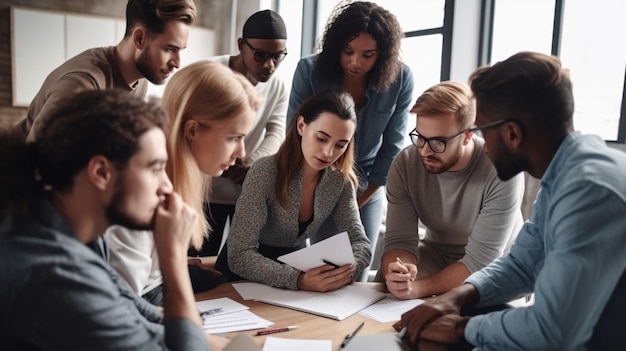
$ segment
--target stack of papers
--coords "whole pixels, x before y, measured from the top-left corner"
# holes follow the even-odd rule
[[[384,298],[386,294],[367,287],[348,285],[334,291],[324,292],[296,291],[271,287],[263,284],[255,283],[236,283],[232,285],[242,297],[244,299],[254,299],[263,302],[318,315],[338,320],[342,320],[352,315]]]
[[[202,317],[203,329],[210,334],[217,334],[237,331],[241,331],[255,329],[264,329],[275,323],[264,319],[250,312],[248,307],[233,300],[227,297],[197,302],[196,305]]]

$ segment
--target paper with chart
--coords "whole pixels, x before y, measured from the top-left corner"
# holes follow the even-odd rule
[[[226,314],[240,311],[249,309],[248,307],[233,300],[229,298],[225,297],[224,298],[220,298],[196,302],[196,306],[199,311],[201,315],[208,316],[208,315],[215,316],[222,314]]]
[[[248,307],[229,298],[225,297],[216,299],[202,301],[195,303],[202,317],[203,330],[210,334],[217,334],[237,331],[241,331],[255,329],[264,329],[275,323],[259,317],[249,311]]]
[[[342,320],[370,305],[384,298],[386,294],[366,286],[350,285],[345,286],[337,290],[328,292],[322,292],[298,291],[276,288],[257,283],[233,283],[233,287],[237,290],[244,299],[255,299],[259,301],[283,307],[289,308],[338,320]]]
[[[288,254],[280,256],[276,259],[302,271],[307,271],[311,269],[325,264],[322,260],[326,260],[338,265],[342,265],[354,263],[354,256],[347,232],[344,231],[326,239],[318,242],[312,245]]]

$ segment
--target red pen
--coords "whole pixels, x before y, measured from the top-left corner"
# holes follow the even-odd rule
[[[299,328],[296,326],[288,326],[286,327],[274,329],[269,329],[261,330],[256,333],[257,336],[261,335],[265,335],[270,334],[282,332],[293,330]]]

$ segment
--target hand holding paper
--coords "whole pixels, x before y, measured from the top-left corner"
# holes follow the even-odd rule
[[[354,264],[354,256],[347,232],[341,232],[331,237],[316,243],[310,246],[279,257],[278,260],[287,264],[295,268],[305,272],[309,270],[327,264],[323,261],[331,262],[338,266],[342,266],[346,264]]]

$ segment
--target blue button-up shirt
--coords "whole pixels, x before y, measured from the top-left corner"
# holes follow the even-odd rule
[[[466,279],[477,288],[480,296],[480,307],[508,301],[522,294],[535,292],[535,303],[531,306],[507,310],[474,317],[468,323],[465,330],[466,339],[481,350],[588,350],[590,340],[617,343],[612,347],[624,348],[626,331],[620,330],[626,322],[626,276],[624,272],[626,268],[626,154],[609,148],[599,137],[576,132],[569,135],[562,143],[541,180],[541,189],[537,196],[530,219],[523,226],[510,253]]]

